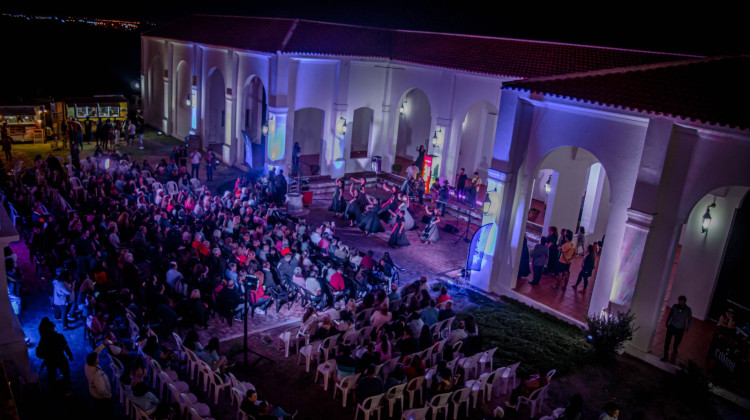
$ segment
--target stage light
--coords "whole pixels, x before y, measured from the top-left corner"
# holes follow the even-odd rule
[[[705,234],[708,230],[712,221],[712,217],[710,213],[710,208],[716,207],[716,206],[715,202],[708,206],[707,206],[706,210],[702,217],[701,232],[701,233]]]

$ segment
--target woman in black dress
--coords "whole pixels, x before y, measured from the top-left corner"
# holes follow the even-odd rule
[[[350,226],[354,226],[355,222],[359,223],[362,217],[363,212],[366,208],[369,203],[366,195],[358,190],[353,190],[353,197],[348,203],[345,210],[344,215],[345,219],[350,220]]]
[[[420,240],[424,243],[431,244],[435,242],[440,238],[438,226],[438,222],[440,221],[440,216],[442,213],[439,209],[431,210],[429,207],[425,206],[425,211],[428,216],[430,216],[430,220],[426,227],[423,231],[420,236]]]
[[[383,189],[387,191],[391,194],[389,199],[384,203],[380,207],[379,212],[379,216],[382,221],[389,223],[392,214],[398,212],[398,209],[401,203],[399,199],[399,190],[395,186],[389,187],[385,184],[383,184]]]
[[[333,197],[331,206],[329,208],[330,211],[334,211],[336,214],[336,216],[342,216],[346,208],[346,202],[344,198],[344,182],[342,178],[339,178],[335,180],[336,186]]]
[[[405,210],[398,211],[399,212],[392,230],[388,243],[389,246],[396,248],[403,246],[409,246],[410,244],[406,237],[405,220]]]
[[[365,235],[369,236],[379,232],[384,232],[385,230],[382,225],[378,215],[379,206],[376,200],[374,203],[372,202],[366,206],[366,210],[357,225],[361,229],[365,231]]]

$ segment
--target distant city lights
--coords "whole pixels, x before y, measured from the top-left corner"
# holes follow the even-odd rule
[[[81,17],[76,17],[40,16],[19,14],[1,13],[2,16],[27,20],[49,20],[58,21],[62,23],[81,23],[99,27],[118,29],[129,31],[136,31],[143,27],[155,27],[155,23],[147,22],[133,21],[110,19],[105,19]]]

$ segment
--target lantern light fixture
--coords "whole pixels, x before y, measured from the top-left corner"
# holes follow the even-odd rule
[[[708,206],[707,206],[706,210],[702,217],[701,229],[701,233],[705,234],[707,233],[712,221],[712,217],[710,213],[710,209],[716,207],[716,203],[715,202]]]

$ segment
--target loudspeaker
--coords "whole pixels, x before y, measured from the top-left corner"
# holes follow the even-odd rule
[[[426,215],[423,215],[421,220],[422,222],[422,223],[426,224],[430,223],[431,219],[431,217]]]
[[[458,232],[458,228],[450,224],[447,224],[444,229],[446,232],[451,233],[456,233]]]

